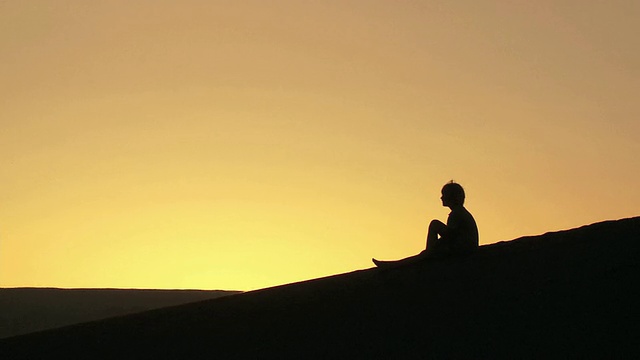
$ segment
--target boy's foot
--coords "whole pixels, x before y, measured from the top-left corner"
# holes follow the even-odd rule
[[[391,265],[395,265],[399,264],[399,261],[390,261],[378,260],[374,258],[372,258],[373,263],[378,267],[381,268],[387,268],[393,266]]]

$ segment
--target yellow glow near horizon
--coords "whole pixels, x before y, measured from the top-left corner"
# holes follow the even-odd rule
[[[401,3],[388,1],[264,2],[258,1],[93,2],[75,1],[4,1],[0,7],[0,286],[183,288],[249,290],[370,267],[370,257],[401,258],[421,251],[427,226],[432,217],[445,220],[448,212],[439,202],[440,187],[452,178],[467,190],[467,205],[479,224],[482,244],[605,220],[639,215],[640,136],[638,5],[623,1],[570,4],[509,2]]]

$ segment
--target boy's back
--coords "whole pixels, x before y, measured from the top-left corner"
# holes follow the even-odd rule
[[[452,210],[448,217],[447,224],[447,241],[450,245],[450,250],[455,253],[464,253],[474,251],[479,245],[479,235],[477,225],[471,213],[467,209],[462,206],[457,206],[452,208]]]

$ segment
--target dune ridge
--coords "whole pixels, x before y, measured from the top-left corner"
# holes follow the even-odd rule
[[[239,293],[239,291],[207,290],[169,290],[147,289],[106,289],[78,288],[72,289],[50,288],[0,288],[0,339],[74,324],[103,319],[175,305],[183,304]]]
[[[596,357],[617,358],[640,354],[640,327],[635,316],[640,299],[640,217],[598,223],[574,229],[547,233],[484,246],[471,256],[428,261],[387,270],[374,268],[151,311],[0,340],[0,358],[9,355],[14,359],[62,356],[81,358],[295,358],[484,358],[507,357],[533,358],[548,357]]]

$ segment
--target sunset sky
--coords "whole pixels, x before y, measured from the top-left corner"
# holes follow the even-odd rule
[[[439,201],[441,185],[452,179],[466,187],[468,208],[478,221],[481,245],[600,221],[640,215],[640,2],[628,0],[598,1],[335,1],[191,0],[161,1],[11,0],[0,3],[0,287],[69,287],[179,288],[249,290],[372,267],[371,258],[396,259],[422,251],[428,223],[433,217],[445,221],[449,211]]]

